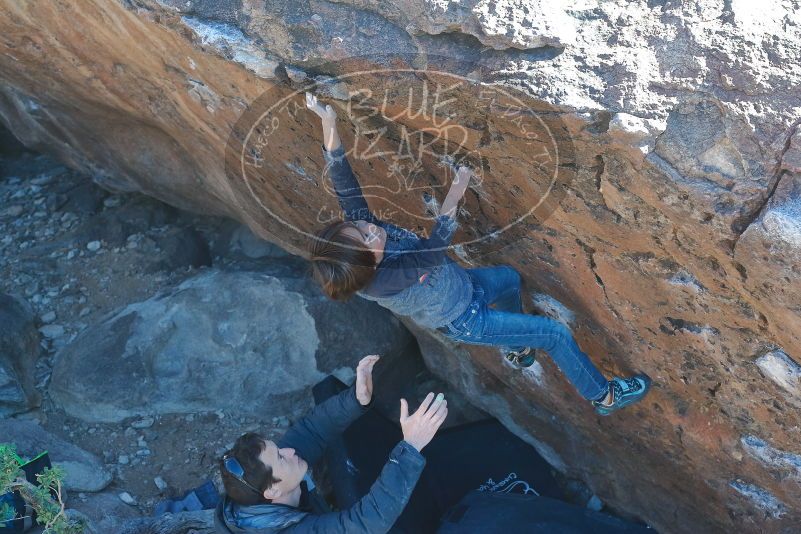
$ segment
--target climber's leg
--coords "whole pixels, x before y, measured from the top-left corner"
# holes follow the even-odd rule
[[[519,313],[523,313],[521,298],[521,277],[515,269],[509,266],[502,265],[492,267],[467,269],[468,274],[474,282],[480,285],[484,291],[484,298],[487,304],[494,304],[497,310]]]
[[[518,272],[510,266],[503,265],[490,267],[467,269],[468,274],[475,284],[483,290],[483,299],[486,304],[494,306],[498,310],[519,313],[523,313],[520,290],[521,278]],[[528,353],[526,346],[511,346],[501,345],[500,349],[508,359],[517,365],[524,367],[532,365],[534,361],[534,355]]]
[[[594,365],[586,354],[581,351],[568,328],[561,323],[546,317],[499,311],[488,308],[486,305],[473,303],[463,316],[449,326],[450,336],[465,343],[499,346],[507,345],[524,346],[541,349],[547,352],[567,378],[584,398],[593,401],[601,401],[606,397],[609,390],[609,382]]]

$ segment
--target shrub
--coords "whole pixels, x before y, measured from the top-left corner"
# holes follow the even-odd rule
[[[86,528],[81,522],[70,519],[65,513],[64,494],[62,483],[64,476],[63,470],[57,467],[44,469],[42,473],[37,475],[38,486],[28,482],[22,469],[22,463],[13,446],[8,444],[0,444],[0,495],[14,491],[18,492],[37,514],[37,522],[45,527],[44,533],[51,534],[83,534]],[[12,519],[14,512],[7,504],[0,508],[0,521]]]

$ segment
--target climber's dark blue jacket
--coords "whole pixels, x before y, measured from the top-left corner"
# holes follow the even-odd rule
[[[419,452],[405,441],[401,441],[391,452],[388,461],[367,495],[347,510],[335,512],[328,511],[322,506],[314,506],[320,499],[311,499],[312,507],[304,509],[278,504],[266,504],[245,506],[239,505],[224,496],[216,511],[215,521],[219,532],[226,533],[287,534],[291,533],[340,534],[385,533],[392,527],[406,505],[426,462]],[[320,459],[328,442],[341,433],[367,409],[358,404],[353,387],[329,399],[313,409],[311,413],[294,424],[277,444],[279,448],[295,448],[296,454],[312,465]]]
[[[408,316],[420,325],[432,328],[443,326],[452,322],[463,314],[470,304],[473,296],[473,285],[465,270],[445,254],[457,227],[457,223],[452,217],[441,215],[437,217],[430,236],[424,239],[413,232],[393,225],[376,217],[369,208],[358,181],[354,175],[345,154],[344,146],[328,152],[322,147],[327,170],[346,221],[364,220],[380,226],[386,230],[387,238],[382,261],[378,264],[373,278],[366,288],[357,293],[362,297],[375,302],[397,314]]]

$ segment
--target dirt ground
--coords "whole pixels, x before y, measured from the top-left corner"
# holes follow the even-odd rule
[[[18,157],[0,159],[0,291],[16,295],[27,301],[40,318],[41,326],[64,332],[51,338],[44,335],[36,372],[37,386],[44,398],[41,408],[21,416],[39,421],[46,430],[98,456],[115,477],[104,493],[129,493],[138,503],[125,515],[150,514],[157,501],[198,486],[216,473],[215,460],[243,431],[256,430],[277,438],[289,424],[287,420],[276,420],[272,426],[250,419],[220,412],[130,419],[118,424],[90,424],[66,415],[48,399],[46,390],[55,353],[85,328],[105,314],[133,302],[140,301],[197,273],[197,269],[187,266],[161,265],[159,244],[168,233],[187,228],[197,230],[213,249],[222,229],[231,222],[221,218],[199,216],[179,211],[137,193],[111,194],[92,184],[86,176],[81,176],[46,157],[27,152]],[[117,236],[107,230],[115,225],[127,230],[138,218],[153,225],[135,228],[131,234]],[[69,506],[81,509],[82,500],[91,508],[92,494],[69,495]],[[160,490],[154,481],[159,476],[168,486]],[[97,240],[101,246],[95,252],[86,246]],[[102,239],[104,232],[110,236],[111,242]],[[174,258],[177,265],[183,258]],[[218,256],[211,262],[223,260]]]

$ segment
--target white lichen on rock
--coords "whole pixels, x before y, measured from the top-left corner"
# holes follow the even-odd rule
[[[621,112],[614,115],[609,123],[609,133],[613,135],[617,135],[629,141],[636,146],[645,154],[649,153],[653,148],[657,137],[666,129],[667,125],[665,120],[644,118]]]
[[[275,70],[278,66],[279,62],[270,58],[267,54],[240,30],[232,25],[216,22],[207,22],[191,17],[185,16],[180,18],[183,23],[194,31],[200,39],[202,44],[210,46],[225,57],[240,64],[262,78],[275,78]]]
[[[787,472],[790,476],[796,480],[801,480],[801,455],[780,450],[773,447],[765,441],[757,436],[749,435],[741,437],[741,443],[746,452],[768,466]]]
[[[537,293],[532,296],[532,301],[536,309],[545,315],[555,320],[560,322],[569,328],[575,322],[575,314],[555,298],[547,294]]]
[[[738,479],[730,483],[730,487],[746,498],[756,507],[764,511],[773,518],[780,518],[787,510],[786,506],[771,493],[763,488]]]
[[[755,363],[764,374],[785,390],[801,400],[801,366],[792,359],[783,350],[774,350],[763,355],[757,359]]]
[[[797,247],[801,247],[801,214],[796,214],[791,211],[789,212],[783,209],[769,210],[764,216],[762,220],[762,224],[768,234],[783,241],[787,244]]]
[[[575,41],[576,29],[574,21],[557,3],[538,0],[482,0],[472,10],[479,30],[472,33],[484,44],[499,50],[510,48],[527,49],[549,46],[563,47]]]
[[[684,270],[680,270],[668,279],[668,283],[675,286],[685,287],[695,293],[700,293],[706,290],[701,283],[690,273]]]

